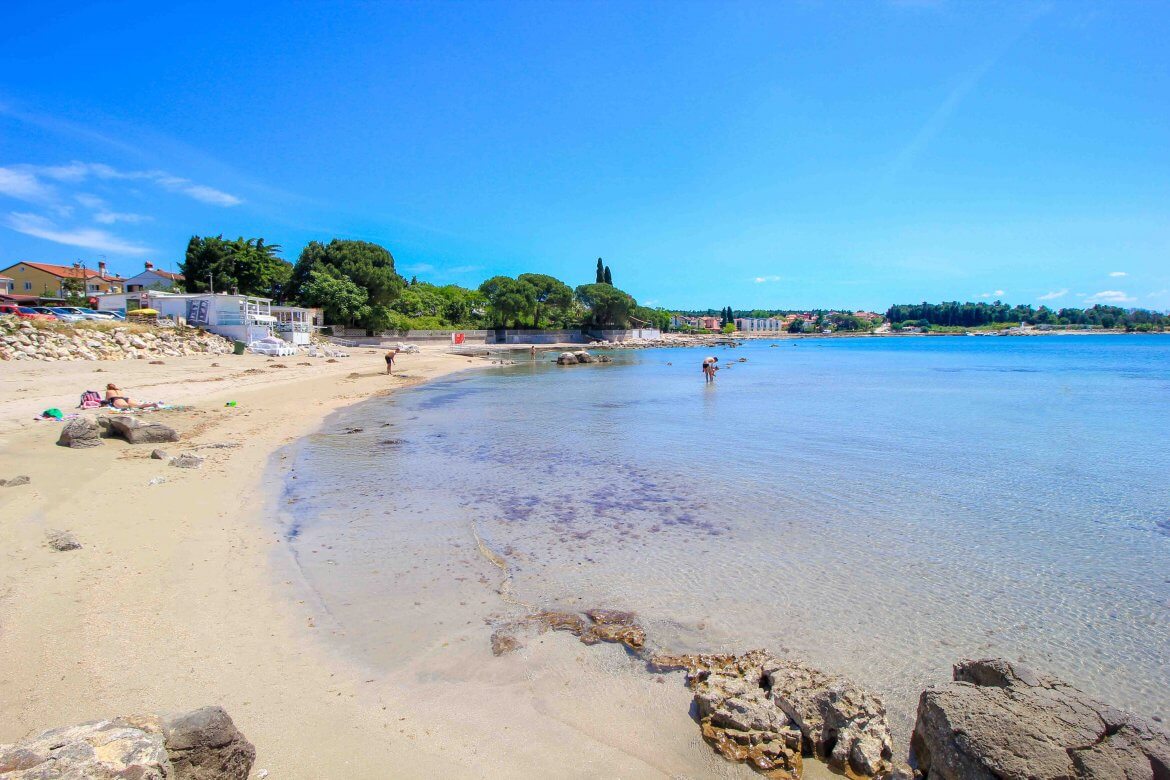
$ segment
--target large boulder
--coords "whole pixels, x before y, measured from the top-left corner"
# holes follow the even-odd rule
[[[579,362],[576,356],[571,352],[561,352],[556,361],[558,365],[575,365]]]
[[[255,758],[255,749],[236,728],[227,713],[221,707],[209,707],[170,717],[130,716],[50,730],[21,743],[0,746],[0,780],[191,780],[246,780]]]
[[[829,675],[793,660],[781,659],[764,650],[754,650],[742,655],[714,655],[658,656],[651,663],[658,668],[684,668],[693,693],[704,739],[726,758],[747,763],[772,777],[800,777],[803,773],[803,756],[813,756],[851,777],[890,777],[897,769],[892,763],[892,745],[884,706],[880,699],[838,676]]]
[[[62,429],[57,443],[61,446],[76,448],[87,448],[103,445],[100,437],[101,429],[99,425],[94,419],[86,417],[79,417],[69,421]]]
[[[928,780],[1113,780],[1170,780],[1170,735],[1154,723],[1120,711],[1094,699],[1066,683],[1002,659],[962,660],[953,669],[953,681],[922,692],[911,747],[919,768]]]
[[[591,364],[595,362],[594,356],[586,350],[579,350],[573,353],[573,354],[579,364]]]
[[[161,731],[120,719],[91,722],[47,731],[24,742],[12,745],[0,745],[0,777],[4,780],[63,780],[75,778],[91,780],[123,780],[130,777],[139,780],[173,780],[175,775],[165,747],[164,736]]]
[[[173,428],[157,422],[144,422],[134,417],[128,416],[107,417],[110,433],[119,436],[132,444],[173,442],[179,440],[179,435]]]
[[[164,719],[162,725],[167,750],[178,780],[246,780],[255,759],[255,748],[235,726],[228,714],[220,707],[206,707],[195,711]]]

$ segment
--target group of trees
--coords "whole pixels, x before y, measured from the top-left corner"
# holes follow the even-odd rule
[[[1046,306],[1034,307],[1030,305],[1010,306],[999,301],[974,303],[953,301],[934,304],[929,303],[898,305],[890,307],[886,314],[888,320],[898,326],[909,324],[928,327],[933,326],[970,328],[1021,323],[1034,325],[1077,326],[1108,328],[1123,328],[1127,330],[1156,330],[1170,326],[1170,316],[1143,309],[1125,309],[1120,307],[1098,304],[1086,309],[1073,308],[1051,309]]]
[[[314,240],[303,249],[294,265],[279,257],[280,247],[258,238],[228,240],[221,236],[191,238],[181,267],[186,292],[232,291],[323,308],[328,323],[361,327],[371,331],[495,326],[502,327],[562,328],[583,325],[598,327],[627,327],[633,321],[665,328],[671,316],[666,311],[638,306],[633,297],[613,286],[611,269],[598,257],[595,283],[573,288],[555,277],[536,273],[491,277],[475,290],[453,285],[437,286],[413,278],[408,282],[397,272],[392,254],[385,248],[369,242],[335,239],[326,244]]]

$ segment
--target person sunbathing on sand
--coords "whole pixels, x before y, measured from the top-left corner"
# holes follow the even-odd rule
[[[120,395],[121,391],[114,383],[109,383],[106,388],[105,399],[106,404],[115,409],[149,409],[160,407],[160,402],[151,402],[147,403],[137,402],[125,396]]]

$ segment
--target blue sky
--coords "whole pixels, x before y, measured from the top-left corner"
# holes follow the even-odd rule
[[[1105,302],[1170,310],[1170,10],[1161,2],[808,1],[781,3],[353,3],[5,4],[0,12],[0,268],[18,260],[95,263],[103,255],[114,270],[135,273],[145,260],[174,269],[191,234],[263,236],[293,261],[306,242],[341,237],[376,241],[391,249],[403,274],[476,286],[486,276],[540,270],[575,284],[590,282],[598,255],[611,265],[616,283],[643,302],[670,307],[884,307],[897,301],[991,299],[1058,306]]]

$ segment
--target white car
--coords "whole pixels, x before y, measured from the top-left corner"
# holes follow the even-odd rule
[[[98,310],[93,312],[98,318],[109,321],[121,321],[125,320],[125,316],[121,313],[117,311],[107,310]]]

